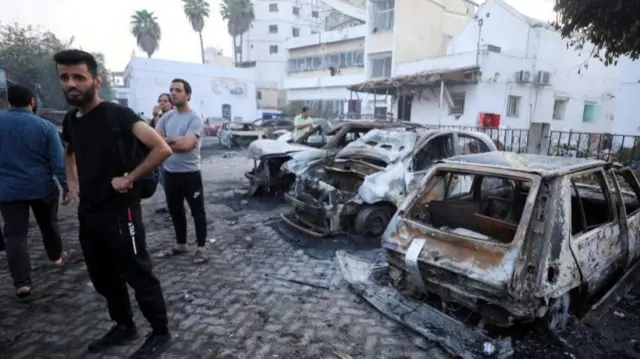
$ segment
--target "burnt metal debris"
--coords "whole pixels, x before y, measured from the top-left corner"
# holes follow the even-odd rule
[[[312,236],[321,237],[345,234],[356,234],[371,237],[378,237],[383,233],[397,208],[419,180],[437,160],[465,153],[496,151],[496,146],[490,138],[483,133],[455,130],[425,130],[405,131],[400,128],[375,129],[323,161],[300,161],[292,160],[282,165],[285,172],[295,174],[296,180],[290,191],[285,194],[285,198],[293,207],[292,214],[281,215],[285,223]]]
[[[340,121],[334,124],[320,121],[316,127],[295,141],[291,140],[273,140],[267,139],[255,141],[249,146],[248,157],[254,161],[253,169],[245,173],[245,177],[249,180],[252,190],[252,194],[266,194],[279,195],[289,190],[295,179],[295,173],[300,171],[310,164],[331,156],[344,147],[373,129],[390,128],[400,128],[407,129],[422,128],[420,124],[399,122],[350,120],[348,121]],[[294,170],[287,173],[282,171],[282,166],[285,162],[293,160],[292,166]]]
[[[640,185],[633,171],[598,160],[515,154],[506,152],[489,152],[448,158],[437,162],[398,209],[383,236],[382,245],[386,253],[386,271],[391,287],[376,285],[365,272],[374,268],[341,254],[337,255],[344,275],[359,294],[381,311],[442,345],[455,355],[471,358],[473,354],[508,357],[512,351],[506,339],[485,339],[484,335],[497,328],[509,328],[522,323],[537,322],[553,336],[561,337],[570,315],[594,323],[638,281],[640,249]],[[445,312],[449,306],[458,306],[475,326],[467,325],[465,331]],[[421,302],[420,311],[401,314],[414,301]],[[493,353],[484,352],[492,347]]]

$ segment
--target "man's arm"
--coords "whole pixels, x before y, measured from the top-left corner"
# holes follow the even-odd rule
[[[67,198],[63,198],[64,202],[68,202],[70,200],[76,200],[78,195],[79,189],[77,170],[73,146],[71,142],[71,134],[69,129],[70,125],[68,122],[70,118],[64,118],[63,125],[62,137],[65,155],[64,158],[64,164],[65,168],[67,185],[69,190]]]
[[[65,167],[63,163],[63,150],[61,140],[55,126],[47,123],[48,135],[47,143],[48,141],[49,163],[52,171],[62,188],[65,195],[69,192],[69,188],[66,179]]]
[[[132,171],[127,176],[131,182],[134,182],[152,171],[159,166],[172,154],[172,150],[158,132],[142,121],[137,121],[133,123],[131,130],[134,136],[150,149],[149,153],[143,161]]]
[[[201,137],[202,133],[204,129],[204,121],[197,115],[192,117],[190,121],[189,126],[185,135],[183,136],[172,137],[165,139],[170,146],[172,151],[178,153],[183,152],[187,152],[193,150],[197,145],[198,141]]]

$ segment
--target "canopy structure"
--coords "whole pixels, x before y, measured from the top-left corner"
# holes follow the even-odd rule
[[[410,75],[404,75],[375,80],[368,81],[350,86],[348,89],[355,92],[359,92],[384,95],[397,95],[415,90],[438,87],[442,85],[451,86],[477,83],[480,76],[479,66],[448,69],[438,69],[421,72]]]

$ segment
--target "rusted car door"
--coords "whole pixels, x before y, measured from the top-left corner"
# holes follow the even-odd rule
[[[624,253],[626,236],[621,236],[621,226],[614,205],[612,187],[607,183],[604,170],[600,169],[583,172],[566,177],[563,182],[568,190],[564,191],[565,201],[567,207],[565,213],[569,214],[568,219],[570,224],[568,236],[572,253],[579,268],[580,275],[590,294],[599,289],[616,269],[615,265]],[[594,187],[587,187],[584,182],[595,183]]]
[[[633,264],[640,256],[640,184],[634,173],[628,168],[622,169],[615,169],[611,171],[614,175],[618,202],[621,203],[619,215],[623,225],[622,228],[626,233],[627,245],[628,249],[627,266]]]

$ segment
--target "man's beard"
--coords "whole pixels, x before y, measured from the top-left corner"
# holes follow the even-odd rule
[[[68,103],[73,106],[81,106],[86,104],[92,101],[95,96],[96,91],[96,87],[94,84],[91,88],[84,92],[79,91],[81,90],[75,89],[69,90],[65,93],[65,97]],[[78,97],[70,97],[68,93],[72,91],[77,92],[82,94]]]

